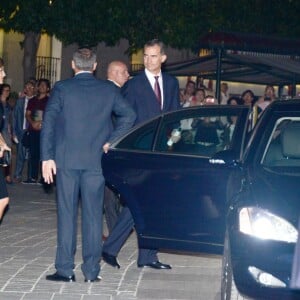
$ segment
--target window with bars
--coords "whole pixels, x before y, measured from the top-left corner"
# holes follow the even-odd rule
[[[60,58],[37,56],[36,73],[36,79],[45,78],[51,81],[51,86],[53,86],[56,81],[59,80],[59,76],[58,71],[59,70]]]

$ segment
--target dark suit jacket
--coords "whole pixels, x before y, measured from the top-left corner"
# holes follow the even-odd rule
[[[163,109],[161,110],[152,87],[144,71],[143,71],[131,79],[126,83],[122,89],[122,93],[126,99],[133,107],[137,115],[136,124],[146,121],[164,112],[176,110],[180,108],[179,95],[179,85],[177,79],[174,77],[165,73],[162,73],[163,87]]]
[[[135,119],[135,114],[130,106],[116,89],[106,81],[98,80],[90,73],[80,73],[70,79],[58,82],[54,86],[47,104],[43,121],[41,135],[41,160],[45,160],[54,159],[58,168],[69,169],[82,169],[97,170],[101,169],[102,146],[107,142],[111,142],[132,127]],[[114,130],[112,130],[111,117],[113,111],[117,118]]]
[[[121,93],[121,88],[112,81],[111,80],[107,80],[107,83],[113,87],[118,93]],[[112,124],[113,128],[116,121],[116,116],[114,112],[112,112]],[[124,101],[128,101],[126,100],[124,99]]]
[[[107,83],[111,85],[120,93],[121,88],[116,84],[112,81],[107,79]]]

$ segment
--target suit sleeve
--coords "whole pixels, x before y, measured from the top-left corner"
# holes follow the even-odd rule
[[[133,87],[132,89],[132,83],[130,79],[129,81],[127,81],[123,87],[122,86],[121,93],[122,95],[134,110],[135,111],[137,111],[136,102],[136,93],[134,89]]]
[[[116,95],[113,107],[113,111],[116,117],[114,129],[109,139],[110,144],[120,136],[124,134],[133,126],[136,119],[136,114],[131,106],[126,99],[125,100],[119,92]]]
[[[62,95],[61,97],[62,92],[58,84],[56,84],[52,91],[45,110],[41,133],[41,140],[40,144],[41,148],[41,160],[43,161],[52,159],[53,161],[55,157],[55,134],[56,122],[59,115],[61,111],[63,106],[62,101]]]
[[[179,84],[177,79],[175,77],[174,79],[174,83],[173,96],[173,100],[171,105],[171,107],[172,105],[171,110],[176,110],[180,109],[180,103]]]

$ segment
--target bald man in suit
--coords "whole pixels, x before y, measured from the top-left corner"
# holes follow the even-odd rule
[[[144,62],[145,70],[128,81],[122,90],[123,95],[131,105],[135,111],[137,116],[135,124],[138,124],[148,120],[164,112],[176,110],[180,108],[179,93],[179,85],[176,78],[161,71],[161,65],[165,62],[167,58],[164,44],[160,41],[155,39],[148,42],[144,45]],[[128,237],[134,226],[134,222],[131,214],[129,208],[125,206],[122,211],[112,231],[104,243],[102,256],[104,261],[114,267],[120,268],[117,256],[122,246]],[[170,265],[162,263],[158,260],[157,254],[157,250],[144,249],[139,248],[138,262],[137,260],[138,267],[148,267],[156,269],[171,269]]]
[[[112,232],[113,228],[116,223],[121,210],[121,205],[120,200],[117,194],[106,184],[104,195],[104,207],[106,222],[108,229],[109,233]],[[110,84],[121,94],[121,87],[128,81],[129,77],[128,69],[125,63],[121,61],[113,61],[108,65],[107,72],[107,79]],[[112,117],[114,122],[115,115],[113,115]]]

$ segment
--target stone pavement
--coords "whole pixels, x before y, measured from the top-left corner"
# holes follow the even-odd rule
[[[121,269],[115,269],[103,262],[101,270],[102,281],[98,283],[85,283],[80,269],[81,257],[81,246],[80,225],[78,229],[78,244],[76,256],[76,268],[75,272],[77,281],[73,283],[58,283],[46,281],[45,276],[54,272],[54,261],[56,245],[56,210],[54,194],[46,195],[40,186],[32,185],[14,184],[9,186],[9,190],[11,202],[10,207],[0,227],[0,300],[110,300],[185,299],[220,300],[220,275],[221,261],[220,257],[212,256],[189,255],[164,253],[159,254],[161,261],[172,264],[173,270],[155,270],[148,268],[141,269],[136,267],[137,249],[135,232],[127,241],[119,255]]]

